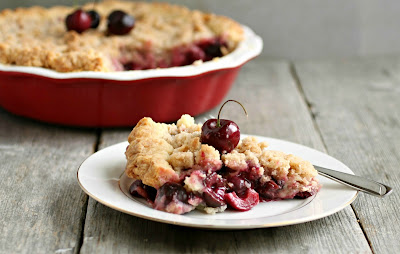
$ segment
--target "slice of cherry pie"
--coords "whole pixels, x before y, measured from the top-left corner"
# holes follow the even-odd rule
[[[222,154],[212,146],[201,143],[201,125],[195,123],[193,118],[188,115],[184,115],[174,124],[155,123],[151,118],[142,118],[128,137],[129,144],[126,151],[127,164],[125,172],[127,176],[136,179],[129,190],[132,195],[146,198],[155,209],[178,214],[186,213],[196,208],[203,210],[208,213],[222,212],[228,207],[241,211],[247,211],[259,203],[265,201],[310,197],[318,192],[320,185],[316,178],[317,172],[311,163],[296,156],[278,151],[267,150],[268,143],[263,142],[259,143],[254,137],[244,138],[231,152]]]
[[[13,65],[42,67],[62,72],[87,71],[115,71],[153,69],[187,65],[209,61],[223,56],[234,50],[243,38],[243,31],[241,26],[230,18],[190,10],[184,7],[163,3],[128,2],[120,1],[103,1],[94,5],[92,3],[84,5],[79,11],[71,7],[59,6],[46,9],[41,7],[21,8],[14,10],[7,9],[0,12],[0,63]],[[119,26],[124,26],[123,20],[129,20],[129,30]]]

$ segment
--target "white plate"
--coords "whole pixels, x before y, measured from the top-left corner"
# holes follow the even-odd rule
[[[124,153],[128,144],[126,141],[106,148],[93,154],[82,163],[77,173],[78,181],[81,187],[90,197],[111,208],[131,215],[155,221],[191,227],[215,229],[242,229],[272,227],[296,224],[314,220],[330,215],[346,207],[357,197],[358,192],[350,188],[323,177],[319,176],[322,187],[318,194],[307,199],[300,199],[268,202],[260,203],[250,211],[240,212],[228,210],[222,213],[211,215],[195,210],[184,215],[177,215],[152,209],[143,199],[131,197],[128,193],[129,184],[133,181],[123,175],[126,162]],[[267,141],[270,145],[268,149],[282,151],[300,156],[316,165],[348,173],[354,174],[349,168],[339,161],[332,157],[316,150],[297,144],[281,140],[263,137],[256,137],[261,141]]]

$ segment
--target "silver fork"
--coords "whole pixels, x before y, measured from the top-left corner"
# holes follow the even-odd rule
[[[388,195],[392,192],[392,188],[384,184],[362,177],[341,172],[329,169],[314,165],[315,169],[317,170],[320,175],[324,176],[342,184],[346,185],[357,190],[370,194],[375,196],[384,197]]]

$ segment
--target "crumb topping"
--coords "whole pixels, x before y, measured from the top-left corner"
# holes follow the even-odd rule
[[[172,124],[156,123],[150,118],[145,118],[141,119],[132,131],[128,138],[129,145],[125,153],[127,158],[126,174],[130,177],[142,180],[144,184],[157,188],[161,187],[165,182],[177,182],[180,178],[180,174],[183,170],[190,169],[197,165],[203,168],[212,168],[216,170],[222,167],[222,163],[219,157],[219,152],[207,145],[201,145],[200,140],[200,134],[201,126],[194,123],[194,119],[188,115],[183,115],[176,125]]]
[[[42,67],[62,72],[85,71],[111,71],[122,70],[121,61],[129,61],[129,57],[137,59],[147,52],[151,52],[155,58],[163,58],[166,51],[170,51],[175,47],[188,44],[205,39],[220,37],[225,39],[227,43],[224,54],[231,52],[243,38],[243,31],[240,25],[229,18],[201,12],[196,10],[190,10],[184,7],[163,3],[129,2],[112,0],[114,1],[103,1],[97,4],[95,9],[101,16],[100,26],[96,29],[90,29],[80,34],[74,31],[67,31],[65,25],[65,17],[74,11],[74,7],[58,6],[46,9],[41,7],[19,8],[14,10],[6,9],[0,12],[0,62],[6,64]],[[122,36],[107,35],[107,17],[112,10],[123,10],[134,17],[136,22],[133,30],[128,35]],[[82,10],[88,10],[93,8],[93,3],[83,5]]]

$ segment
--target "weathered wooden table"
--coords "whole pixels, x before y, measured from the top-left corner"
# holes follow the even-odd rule
[[[232,231],[215,231],[196,229],[158,223],[130,216],[107,207],[89,198],[80,188],[77,182],[76,173],[81,162],[96,151],[118,142],[125,141],[131,129],[85,129],[54,126],[14,116],[0,108],[0,253],[220,253],[398,253],[400,249],[399,213],[400,139],[400,57],[292,63],[273,61],[260,57],[247,64],[227,97],[241,101],[250,112],[247,120],[235,106],[224,108],[224,115],[235,120],[244,133],[280,138],[305,145],[327,153],[345,163],[357,174],[386,183],[394,188],[394,193],[387,198],[381,199],[361,193],[351,206],[329,217],[297,225],[274,228]],[[203,119],[209,115],[216,115],[217,108],[197,118]]]

